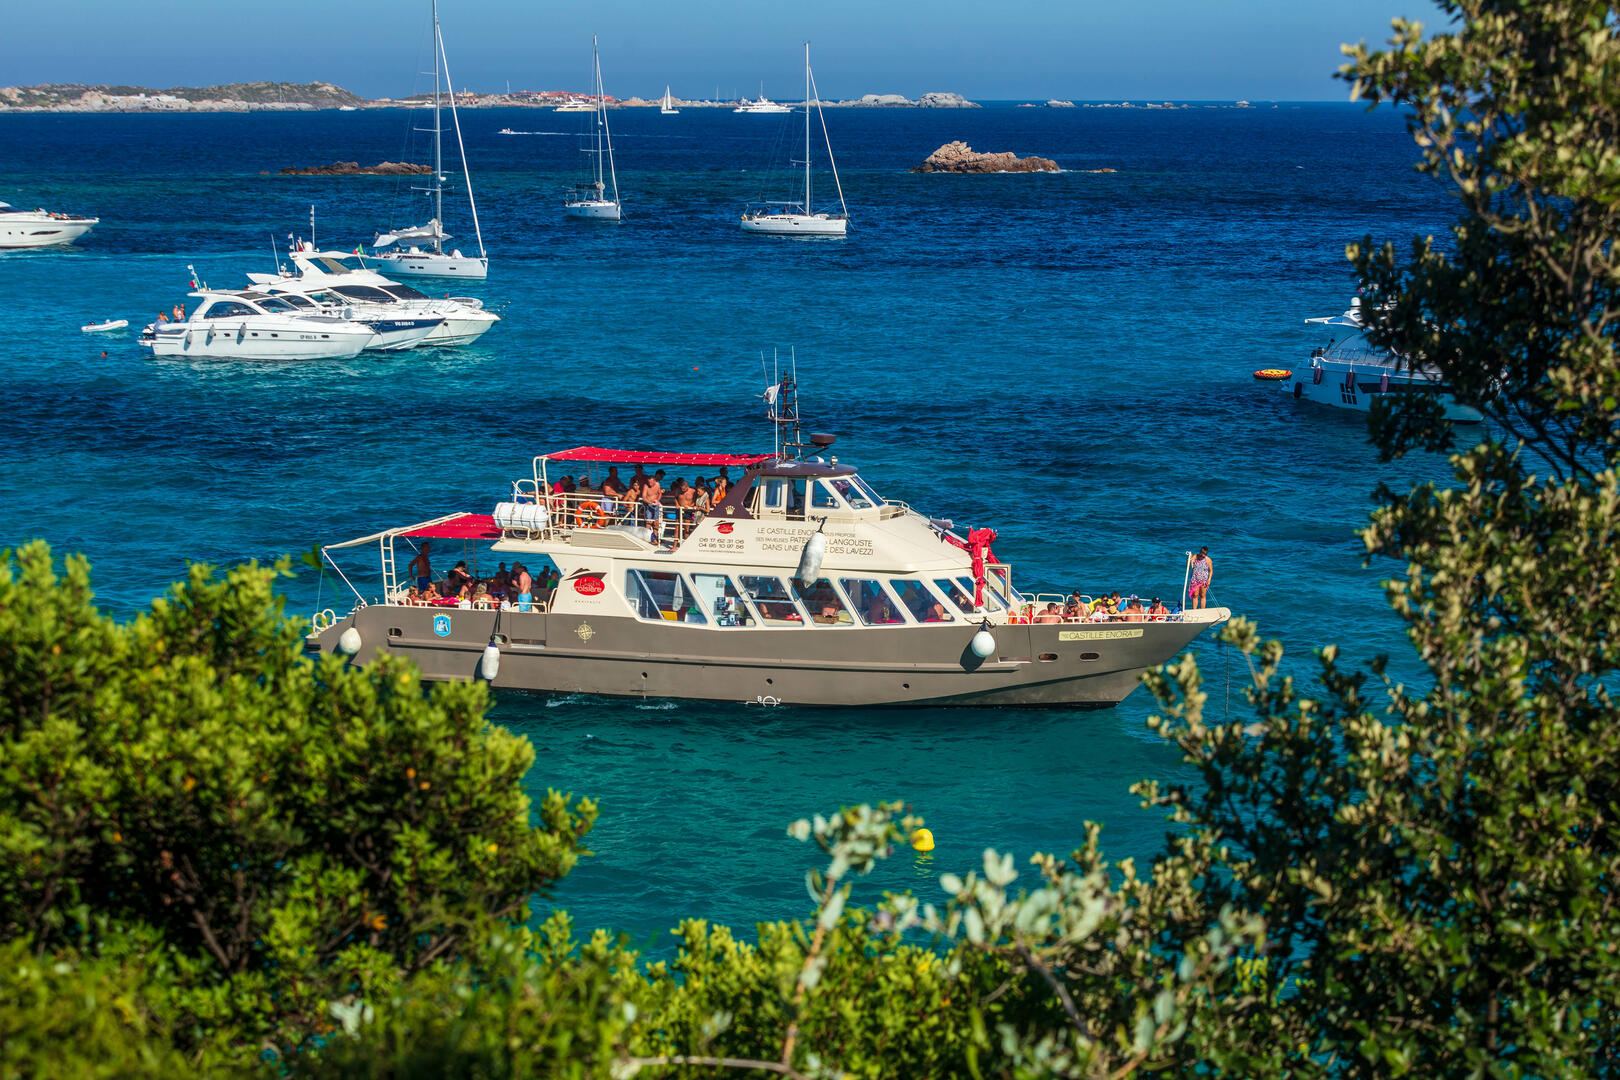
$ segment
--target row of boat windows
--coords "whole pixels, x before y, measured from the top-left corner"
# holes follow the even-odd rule
[[[856,474],[845,477],[808,481],[804,478],[768,477],[762,480],[756,508],[785,512],[790,516],[803,516],[807,494],[811,510],[864,509],[882,505],[883,501],[867,483]]]
[[[877,579],[862,577],[819,578],[809,583],[768,575],[674,572],[633,569],[626,570],[625,596],[638,617],[648,621],[669,621],[731,628],[823,626],[827,627],[882,626],[953,622],[973,616],[973,580],[967,577]],[[984,598],[989,611],[1001,611],[1004,605],[994,589],[987,589]]]
[[[401,300],[417,300],[428,299],[425,295],[409,286],[395,285],[380,287],[346,285],[334,287],[329,291],[344,299],[337,299],[324,293],[312,293],[309,297],[293,294],[252,296],[253,305],[239,301],[219,300],[198,312],[198,317],[219,318],[254,315],[265,312],[280,313],[307,313],[323,303],[338,304],[348,301],[391,303]]]

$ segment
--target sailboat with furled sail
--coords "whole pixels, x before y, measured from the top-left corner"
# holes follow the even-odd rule
[[[572,217],[595,220],[620,221],[621,206],[612,154],[611,140],[596,38],[593,34],[594,109],[593,134],[584,150],[592,159],[590,180],[570,190],[564,201],[565,213]],[[607,193],[610,182],[612,192],[611,199]]]
[[[396,275],[474,279],[486,279],[489,259],[483,245],[470,178],[436,5],[434,0],[432,10],[434,59],[435,63],[433,109],[433,169],[431,187],[412,189],[432,195],[433,217],[425,225],[389,230],[378,234],[373,243],[374,247],[394,249],[377,252],[374,257],[379,266]],[[443,170],[442,98],[448,94],[457,148],[460,154],[470,214],[478,246],[477,257],[464,255],[459,249],[445,251],[443,242],[451,237],[443,228],[443,196],[446,177]]]
[[[809,43],[805,42],[805,116],[802,200],[765,203],[747,208],[740,219],[743,231],[768,234],[840,237],[845,235],[848,222],[847,209],[839,182],[828,135],[809,61]],[[816,209],[812,201],[811,136],[811,109],[819,119],[826,147],[829,164],[838,197],[838,212]]]

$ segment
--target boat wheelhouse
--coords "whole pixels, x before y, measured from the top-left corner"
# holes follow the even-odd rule
[[[660,453],[585,446],[541,455],[492,513],[456,513],[326,547],[322,552],[356,594],[350,613],[319,612],[307,640],[311,650],[343,652],[363,660],[385,655],[409,656],[431,680],[487,679],[497,688],[631,697],[828,706],[925,705],[1112,705],[1131,693],[1144,669],[1169,661],[1204,630],[1230,617],[1220,608],[1091,622],[1033,616],[1051,596],[1025,596],[1014,586],[1013,567],[994,556],[994,530],[962,530],[879,495],[854,466],[830,458],[782,454]],[[413,552],[443,559],[444,545],[461,545],[475,577],[497,559],[533,580],[543,566],[549,587],[509,585],[495,607],[446,596],[422,604],[400,567],[424,568]],[[706,509],[628,497],[637,480],[661,470],[726,477],[725,490]],[[365,595],[336,559],[353,548],[376,552],[375,595]],[[807,449],[825,453],[834,439],[816,435]]]

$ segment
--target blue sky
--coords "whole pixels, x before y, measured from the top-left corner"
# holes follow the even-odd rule
[[[956,91],[973,98],[1345,100],[1347,90],[1332,79],[1342,42],[1386,40],[1390,17],[1402,13],[1435,25],[1439,12],[1429,0],[829,0],[816,4],[763,4],[755,0],[611,0],[605,3],[541,3],[534,0],[440,0],[454,81],[473,89],[585,87],[588,80],[590,35],[600,35],[607,92],[623,97],[661,93],[666,82],[686,98],[758,92],[792,98],[802,84],[801,41],[810,38],[820,93],[829,99],[878,92]],[[417,85],[416,70],[429,66],[427,0],[287,0],[274,4],[108,0],[9,5],[0,42],[0,85],[48,82],[122,83],[160,87],[266,79],[335,82],[365,96],[401,96]]]

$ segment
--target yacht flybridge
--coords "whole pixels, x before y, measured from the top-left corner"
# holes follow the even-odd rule
[[[30,211],[12,208],[8,203],[0,202],[0,250],[20,250],[68,244],[86,234],[99,223],[99,219],[48,211],[42,208]]]
[[[403,275],[484,280],[488,275],[488,258],[483,245],[470,178],[436,5],[434,0],[432,17],[434,57],[433,140],[433,167],[431,187],[415,189],[432,195],[433,215],[428,224],[390,230],[378,234],[373,242],[374,247],[383,248],[405,245],[389,251],[378,252],[374,257],[394,273]],[[443,171],[441,103],[446,93],[449,97],[454,130],[461,160],[469,210],[478,248],[477,257],[465,255],[458,249],[445,252],[443,242],[451,237],[443,228],[443,196],[446,177]]]
[[[351,252],[321,251],[306,240],[289,245],[290,271],[282,265],[275,274],[248,273],[251,288],[290,299],[302,295],[325,309],[322,313],[365,319],[438,320],[416,343],[428,347],[472,344],[501,318],[485,309],[478,298],[463,296],[431,298],[410,286],[398,283],[368,267],[364,257]]]
[[[802,199],[794,201],[772,202],[747,208],[740,219],[743,231],[768,234],[842,237],[847,234],[848,214],[835,164],[809,61],[809,42],[805,46],[804,158]],[[816,209],[812,200],[811,139],[811,108],[820,122],[830,167],[838,198],[838,211]]]
[[[431,681],[485,679],[498,688],[620,696],[825,706],[924,705],[1112,705],[1131,693],[1144,669],[1168,661],[1206,629],[1230,617],[1224,608],[1081,622],[1031,613],[1053,597],[1022,594],[1014,586],[1012,566],[995,557],[993,529],[963,531],[879,495],[854,467],[827,455],[834,437],[816,434],[770,453],[672,453],[583,446],[541,454],[493,512],[456,512],[325,547],[324,556],[355,592],[349,613],[318,612],[306,642],[311,651],[340,652],[363,662],[387,656],[409,657]],[[707,510],[647,496],[639,478],[660,469],[729,478]],[[337,559],[358,549],[376,557],[369,578],[345,572]],[[431,562],[446,564],[465,558],[444,587],[432,585]],[[490,575],[489,588],[470,595],[467,581]]]

